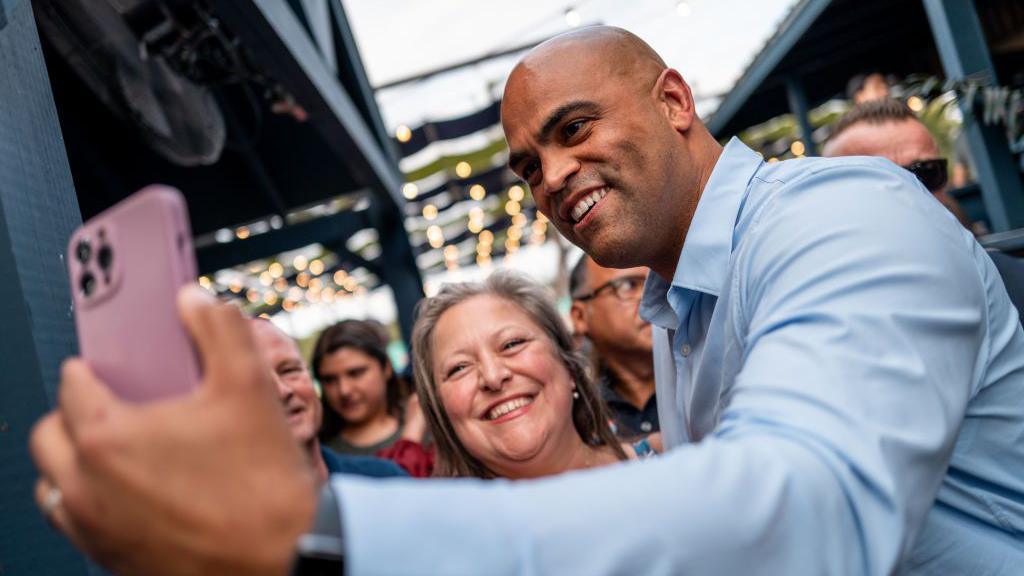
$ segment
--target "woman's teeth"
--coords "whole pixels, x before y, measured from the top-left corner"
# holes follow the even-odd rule
[[[532,397],[519,397],[498,405],[489,411],[487,415],[487,420],[494,420],[512,411],[532,403],[533,399]]]
[[[605,197],[608,191],[607,188],[601,188],[582,198],[572,210],[571,215],[572,219],[577,223],[588,213],[590,209],[598,203],[601,199]]]

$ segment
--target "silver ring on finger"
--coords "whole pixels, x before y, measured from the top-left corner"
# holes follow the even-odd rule
[[[63,498],[63,492],[56,486],[51,483],[43,499],[43,512],[48,517],[52,516],[57,509],[61,506]]]

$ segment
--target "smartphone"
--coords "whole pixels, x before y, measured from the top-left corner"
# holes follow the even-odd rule
[[[121,398],[135,402],[146,402],[188,393],[198,384],[201,374],[200,362],[176,308],[176,294],[181,287],[196,280],[196,265],[185,200],[179,191],[165,186],[148,186],[87,221],[71,235],[67,253],[75,322],[81,356],[99,377]]]

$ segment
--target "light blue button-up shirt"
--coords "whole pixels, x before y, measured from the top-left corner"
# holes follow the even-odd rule
[[[669,452],[662,457],[530,482],[457,480],[376,482],[337,476],[351,574],[890,574],[1024,573],[1024,334],[994,266],[979,245],[911,176],[883,159],[808,159],[769,164],[735,139],[725,149],[701,197],[671,283],[651,275],[640,310],[654,324],[660,420]]]

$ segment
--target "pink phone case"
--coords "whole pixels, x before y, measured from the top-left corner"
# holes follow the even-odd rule
[[[72,234],[67,253],[77,332],[81,355],[100,378],[120,397],[135,402],[149,401],[186,393],[196,386],[200,378],[200,363],[178,315],[175,299],[179,288],[196,280],[196,267],[185,201],[178,190],[162,186],[149,186],[89,220]]]

